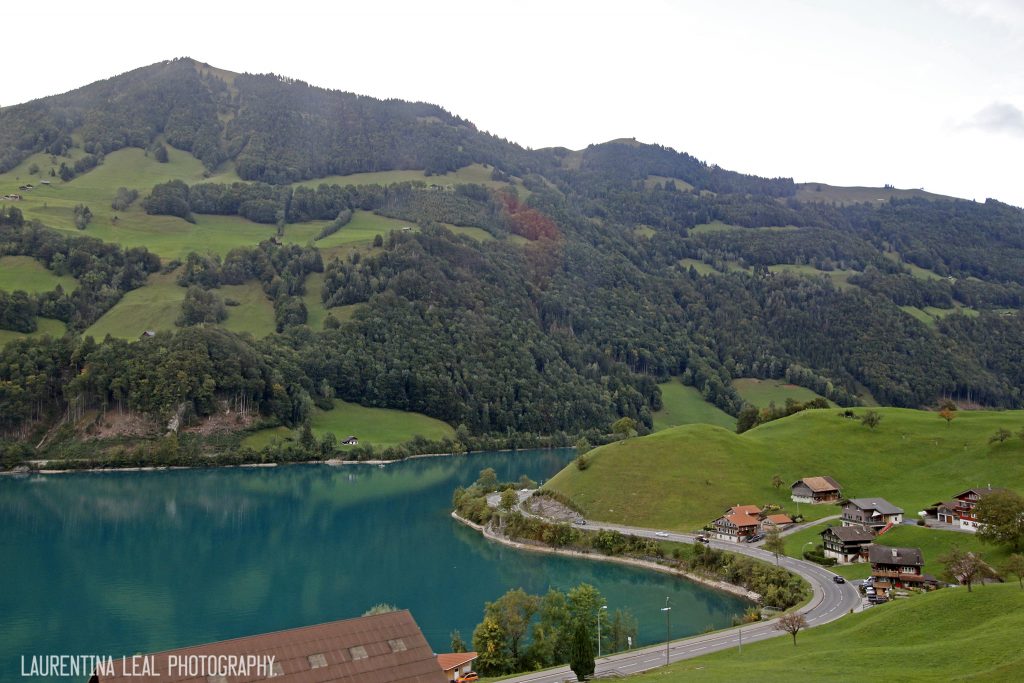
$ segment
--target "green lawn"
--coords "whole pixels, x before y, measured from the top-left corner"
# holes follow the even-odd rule
[[[10,291],[21,290],[31,293],[39,293],[51,291],[59,284],[66,292],[70,292],[77,288],[77,280],[71,276],[58,276],[48,269],[40,262],[30,256],[2,256],[0,260],[0,290]]]
[[[949,198],[917,189],[904,190],[887,188],[830,186],[824,183],[802,183],[797,185],[796,199],[800,201],[846,204],[866,202],[877,204],[883,203],[894,197],[901,198],[922,197],[928,199],[944,199]]]
[[[675,379],[660,384],[663,407],[653,414],[653,423],[655,431],[686,424],[706,423],[730,429],[735,429],[735,418],[705,400],[697,388],[684,385]]]
[[[829,271],[820,270],[810,265],[780,264],[775,264],[768,267],[770,272],[787,272],[810,277],[816,277],[825,276],[832,280],[833,283],[836,287],[841,289],[853,287],[849,282],[850,276],[857,274],[858,271],[846,269],[836,269]]]
[[[684,661],[629,678],[633,681],[667,683],[698,680],[734,683],[738,681],[781,682],[817,680],[839,681],[878,680],[895,681],[1018,681],[1024,668],[1024,651],[1019,640],[1024,628],[1024,593],[1016,583],[979,588],[969,594],[965,589],[946,589],[882,605],[800,633],[796,648],[788,635],[744,646],[741,654],[732,649]]]
[[[697,259],[683,258],[678,261],[679,265],[684,268],[688,269],[692,266],[700,275],[706,275],[717,274],[719,271],[713,266]]]
[[[0,329],[0,348],[11,341],[27,338],[48,335],[55,338],[64,336],[66,329],[66,325],[62,321],[51,319],[37,317],[37,331],[30,333],[25,333],[2,329]]]
[[[418,232],[418,226],[414,223],[382,216],[368,211],[357,210],[349,223],[336,232],[321,240],[312,242],[322,229],[330,221],[317,221],[288,225],[285,229],[284,241],[303,245],[313,242],[319,249],[329,249],[333,247],[358,243],[370,243],[378,233],[384,238],[393,230],[400,230],[407,226]]]
[[[334,409],[327,411],[315,410],[312,419],[313,433],[319,437],[328,432],[332,432],[341,440],[351,435],[358,436],[361,445],[389,446],[408,441],[418,434],[432,440],[454,435],[454,429],[445,423],[422,414],[389,409],[365,407],[357,404],[336,400]],[[276,438],[295,438],[295,433],[283,428],[258,431],[245,439],[243,445],[258,449],[268,444]]]
[[[171,273],[157,273],[150,275],[144,286],[125,294],[119,302],[84,332],[100,341],[108,334],[115,338],[136,339],[147,330],[158,331],[175,329],[174,323],[181,313],[181,305],[187,289],[177,285],[176,281],[178,270]]]
[[[249,333],[258,338],[265,337],[275,331],[275,317],[273,304],[266,296],[259,282],[255,281],[250,281],[240,285],[225,285],[216,290],[225,300],[232,299],[239,302],[240,306],[227,306],[228,317],[221,325],[231,331],[238,333]]]
[[[956,546],[979,555],[998,571],[1009,555],[1009,551],[1003,547],[982,543],[974,534],[940,530],[908,525],[898,525],[876,539],[876,545],[920,548],[925,562],[924,571],[937,577],[941,576],[943,568],[939,558]],[[840,520],[832,520],[785,537],[787,555],[800,558],[805,548],[810,548],[809,542],[819,546],[821,541],[820,532],[826,526],[840,526]],[[849,579],[864,579],[870,574],[870,567],[866,562],[847,565],[837,565],[833,570]],[[917,519],[917,510],[906,509],[905,518]],[[832,513],[838,513],[838,506],[828,506]]]
[[[1024,440],[1015,437],[1001,444],[989,445],[988,439],[999,427],[1017,431],[1024,423],[1024,411],[962,411],[950,427],[933,412],[879,407],[883,420],[874,431],[857,420],[844,418],[840,410],[809,410],[766,424],[739,435],[723,428],[706,425],[687,425],[604,446],[591,452],[591,466],[583,472],[570,465],[547,485],[568,495],[594,519],[685,531],[702,527],[731,505],[776,503],[795,513],[786,485],[776,490],[770,483],[777,474],[788,484],[804,476],[830,475],[842,483],[844,496],[880,496],[912,513],[964,489],[989,483],[1024,491]],[[811,520],[839,512],[836,506],[801,506],[801,511]]]
[[[744,400],[758,407],[767,407],[772,400],[778,406],[783,406],[789,397],[802,403],[821,396],[809,389],[786,383],[784,380],[765,380],[753,378],[739,378],[732,381],[733,386]]]

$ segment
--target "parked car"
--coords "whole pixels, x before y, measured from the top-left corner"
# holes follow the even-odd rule
[[[574,524],[579,525],[585,525],[587,524],[586,520],[582,518],[579,518],[574,521]]]
[[[655,536],[662,537],[668,537],[669,535],[668,533],[660,531],[656,532],[655,531]]]
[[[765,534],[755,534],[746,538],[746,542],[751,543],[757,542],[765,538]]]
[[[479,681],[479,677],[477,673],[471,671],[464,674],[456,679],[456,683],[475,683]]]
[[[832,579],[836,584],[842,584],[846,582],[845,578],[841,576],[837,575],[836,575],[832,577]]]
[[[707,544],[710,543],[710,539],[705,535],[699,535],[695,538],[698,542]]]

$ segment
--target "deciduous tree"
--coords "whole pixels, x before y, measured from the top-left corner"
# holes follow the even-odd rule
[[[807,626],[807,621],[803,614],[795,612],[791,612],[783,615],[779,618],[774,627],[776,630],[788,633],[792,636],[794,646],[796,646],[797,635],[799,631]]]

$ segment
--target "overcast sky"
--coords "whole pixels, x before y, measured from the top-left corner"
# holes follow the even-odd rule
[[[232,71],[273,72],[348,92],[433,102],[493,133],[530,147],[563,146],[575,149],[622,136],[662,144],[733,170],[835,184],[911,187],[980,200],[990,196],[1024,207],[1024,183],[1019,172],[1024,148],[1024,2],[1009,0],[923,0],[836,2],[777,0],[770,2],[607,1],[565,2],[521,0],[498,3],[470,0],[258,3],[183,0],[156,4],[114,0],[49,0],[43,3],[10,3],[4,9],[3,42],[7,59],[0,99],[4,106],[63,91],[164,59],[185,55]]]

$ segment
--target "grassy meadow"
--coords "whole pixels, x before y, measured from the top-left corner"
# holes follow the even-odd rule
[[[230,299],[238,302],[239,306],[227,306],[228,318],[220,324],[225,328],[235,333],[248,333],[257,338],[265,337],[275,331],[275,316],[273,303],[265,294],[260,283],[254,280],[238,285],[222,285],[216,292],[226,300]]]
[[[1020,645],[1019,634],[1024,631],[1024,592],[1015,584],[986,586],[969,593],[964,589],[947,589],[882,605],[800,633],[795,648],[789,635],[743,646],[742,654],[733,649],[683,661],[628,678],[637,683],[675,683],[679,681],[749,681],[789,683],[796,680],[850,681],[877,678],[894,681],[1015,681],[1024,669],[1024,649]]]
[[[805,402],[820,397],[820,395],[809,389],[788,383],[783,380],[760,379],[754,378],[739,378],[732,381],[734,387],[743,400],[758,407],[767,407],[772,400],[777,406],[783,406],[786,400],[791,398],[800,402]]]
[[[832,186],[824,183],[797,183],[796,200],[810,202],[836,203],[842,205],[866,202],[876,204],[886,202],[891,198],[910,198],[919,197],[929,199],[946,199],[947,197],[917,189],[904,190],[891,188],[853,187]]]
[[[66,331],[66,325],[62,321],[51,319],[37,317],[37,331],[30,333],[25,333],[2,329],[0,329],[0,348],[9,342],[21,339],[48,335],[52,337],[62,337]]]
[[[335,400],[334,408],[329,411],[315,410],[311,420],[312,431],[318,438],[331,431],[341,441],[352,434],[358,437],[361,445],[370,444],[384,447],[399,444],[419,435],[429,439],[438,439],[453,435],[455,431],[450,425],[422,414],[390,409],[365,407],[358,404]],[[258,431],[246,438],[242,445],[258,449],[270,444],[275,439],[297,438],[297,432],[281,427]]]
[[[99,341],[107,335],[117,338],[136,339],[147,330],[158,331],[175,329],[175,321],[181,313],[181,305],[187,289],[176,284],[178,271],[167,273],[152,273],[144,286],[125,294],[121,300],[85,331],[85,335],[91,335]]]
[[[565,468],[547,485],[571,497],[590,517],[606,521],[685,531],[701,528],[731,505],[775,503],[794,513],[796,505],[789,500],[788,484],[804,476],[830,475],[842,484],[845,497],[880,496],[914,514],[927,505],[969,487],[991,483],[1024,492],[1024,441],[1017,436],[1000,444],[988,444],[989,437],[1000,427],[1016,432],[1024,425],[1024,411],[961,411],[950,426],[932,412],[879,407],[882,421],[874,431],[857,420],[843,417],[840,410],[807,410],[739,434],[711,425],[686,425],[601,447],[591,452],[589,469]],[[809,520],[838,513],[836,506],[804,506],[800,509]],[[787,483],[777,490],[770,483],[776,474]]]
[[[686,424],[706,423],[730,429],[735,429],[735,418],[705,400],[697,388],[684,385],[675,379],[660,384],[663,407],[653,414],[653,425],[655,431]]]
[[[11,292],[21,290],[31,293],[41,293],[51,291],[59,284],[67,293],[72,291],[78,287],[77,280],[71,276],[58,276],[34,258],[27,256],[2,256],[0,260],[0,290]]]

